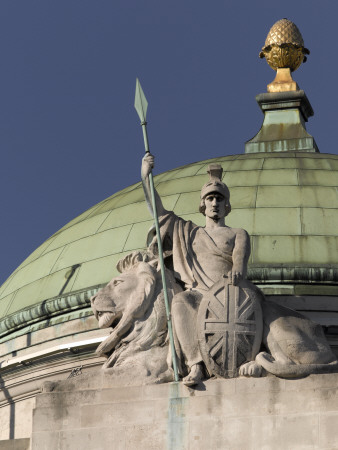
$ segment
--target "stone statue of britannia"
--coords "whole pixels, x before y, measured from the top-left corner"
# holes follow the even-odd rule
[[[163,206],[160,196],[155,192],[156,204],[160,227],[161,238],[171,250],[174,275],[184,286],[184,291],[174,297],[171,308],[173,324],[175,347],[177,354],[180,374],[184,376],[183,381],[186,385],[194,385],[203,377],[203,365],[198,342],[196,322],[198,310],[203,294],[223,277],[228,279],[228,283],[235,285],[242,279],[246,277],[247,265],[250,253],[250,238],[245,230],[238,228],[231,228],[225,224],[225,218],[231,211],[229,188],[221,181],[222,171],[221,165],[211,164],[208,171],[210,179],[201,189],[199,210],[206,218],[206,227],[201,227],[176,215],[171,211],[167,211]],[[148,208],[152,209],[150,198],[149,174],[154,166],[154,155],[146,154],[142,161],[141,175]]]

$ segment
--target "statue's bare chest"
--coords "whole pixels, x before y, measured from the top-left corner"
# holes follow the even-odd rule
[[[198,247],[199,235],[204,234],[215,244],[217,248],[223,252],[228,253],[232,253],[235,243],[236,234],[228,227],[223,227],[221,228],[208,228],[200,229],[200,233],[196,234],[195,244],[195,248]]]

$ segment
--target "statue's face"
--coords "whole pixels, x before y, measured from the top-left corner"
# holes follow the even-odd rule
[[[215,193],[211,193],[206,196],[204,200],[205,202],[205,216],[215,220],[220,219],[225,217],[226,213],[226,201],[224,197],[220,194],[216,192]]]

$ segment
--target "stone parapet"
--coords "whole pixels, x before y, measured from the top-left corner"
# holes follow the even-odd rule
[[[114,387],[112,378],[102,373],[91,376],[80,376],[58,384],[53,392],[38,395],[33,417],[32,450],[46,448],[50,450],[77,449],[159,449],[260,449],[264,448],[283,449],[321,449],[336,448],[338,444],[336,429],[338,418],[337,374],[315,375],[299,380],[288,380],[271,377],[256,379],[243,378],[222,380],[212,379],[200,384],[196,389],[187,388],[180,383],[145,386]]]

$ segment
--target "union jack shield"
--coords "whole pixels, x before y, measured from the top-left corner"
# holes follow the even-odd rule
[[[210,376],[217,375],[226,378],[233,378],[237,376],[239,367],[246,362],[254,360],[260,348],[263,328],[262,313],[260,303],[264,297],[257,288],[246,280],[240,281],[238,285],[228,284],[228,278],[224,278],[212,286],[208,292],[204,294],[199,309],[197,322],[200,351]]]

